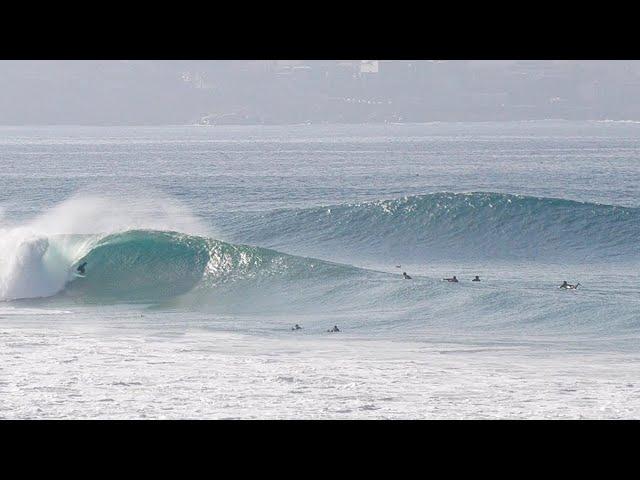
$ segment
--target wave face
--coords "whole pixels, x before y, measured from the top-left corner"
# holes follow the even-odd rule
[[[405,261],[468,260],[491,260],[496,259],[546,262],[635,261],[639,260],[638,241],[640,234],[640,209],[555,199],[493,193],[439,193],[389,200],[294,210],[281,210],[252,217],[249,221],[239,220],[230,224],[229,233],[233,239],[240,238],[247,242],[325,258],[329,253],[333,258],[378,260],[382,263]]]
[[[215,304],[256,305],[260,298],[272,298],[283,304],[291,301],[292,295],[286,295],[289,287],[314,283],[314,288],[308,290],[307,298],[318,296],[323,283],[330,289],[335,287],[336,283],[357,276],[362,270],[350,266],[293,256],[262,248],[232,244],[205,237],[173,232],[149,230],[133,230],[103,236],[93,235],[59,235],[23,239],[14,246],[12,261],[4,265],[2,300],[53,296],[58,293],[76,300],[95,302],[155,302],[170,299],[191,292],[191,300],[196,298]],[[75,274],[77,265],[86,262],[86,274],[82,277]],[[304,295],[297,295],[297,300],[304,299]]]
[[[183,301],[190,305],[205,304],[223,309],[227,307],[254,310],[262,300],[271,299],[269,304],[290,302],[293,295],[286,295],[287,289],[293,285],[301,286],[311,279],[315,285],[322,283],[332,284],[357,272],[356,268],[292,256],[261,248],[232,244],[204,237],[171,232],[141,230],[109,235],[98,242],[76,263],[87,262],[86,277],[76,278],[68,284],[64,294],[92,301],[117,301],[146,302],[165,301],[190,293]],[[312,288],[310,295],[318,294],[318,288]],[[300,301],[302,296],[297,296],[296,301]]]
[[[197,237],[171,232],[140,230],[109,235],[94,243],[87,254],[78,259],[77,264],[87,262],[85,277],[75,277],[68,287],[65,293],[72,296],[92,299],[126,301],[152,301],[185,293],[192,289],[201,279],[204,270],[209,260],[207,248],[203,241]]]
[[[311,328],[326,328],[326,324],[335,321],[353,328],[379,328],[409,332],[419,331],[427,326],[448,331],[471,328],[487,331],[512,328],[520,332],[530,329],[534,332],[583,328],[605,332],[637,330],[637,291],[620,284],[612,292],[599,281],[573,294],[559,291],[553,283],[532,279],[519,281],[517,285],[499,278],[477,285],[467,281],[454,286],[435,278],[415,275],[413,281],[404,281],[400,275],[380,272],[309,258],[290,255],[263,248],[228,243],[206,237],[154,230],[132,230],[100,237],[95,235],[63,235],[23,240],[16,252],[17,258],[9,276],[4,278],[4,300],[50,296],[50,306],[69,306],[69,302],[100,305],[130,303],[150,304],[160,308],[252,315],[255,321],[245,326],[249,329],[281,328],[282,319],[289,315],[307,315],[305,324]],[[87,262],[85,277],[78,277],[73,273],[80,262]],[[238,328],[231,319],[228,328]]]

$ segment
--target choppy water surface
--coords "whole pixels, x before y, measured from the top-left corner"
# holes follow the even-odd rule
[[[98,128],[78,127],[0,127],[0,417],[374,418],[637,417],[637,339],[640,332],[640,189],[640,123],[543,121],[537,122],[354,126]],[[581,286],[572,292],[556,288],[563,279]],[[453,274],[461,280],[457,285],[440,281]],[[86,261],[86,275],[73,274]],[[335,324],[342,332],[326,333]],[[303,330],[289,330],[297,322]]]

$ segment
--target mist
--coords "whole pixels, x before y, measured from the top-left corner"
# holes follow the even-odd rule
[[[48,61],[0,61],[0,125],[184,125],[338,123],[388,123],[450,121],[484,121],[558,119],[583,120],[640,120],[640,103],[629,101],[640,94],[640,61],[482,61],[284,60],[230,61],[114,61]]]

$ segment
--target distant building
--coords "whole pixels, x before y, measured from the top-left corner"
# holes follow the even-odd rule
[[[363,74],[374,74],[379,72],[379,62],[376,60],[362,60],[360,66],[360,73]]]

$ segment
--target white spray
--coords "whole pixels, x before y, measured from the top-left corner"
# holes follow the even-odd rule
[[[147,190],[136,194],[116,197],[108,194],[78,193],[39,216],[23,224],[9,224],[0,211],[0,301],[22,298],[31,298],[51,296],[62,290],[68,281],[73,280],[72,266],[89,251],[94,244],[106,235],[136,229],[168,230],[201,235],[208,233],[198,220],[180,202]]]

